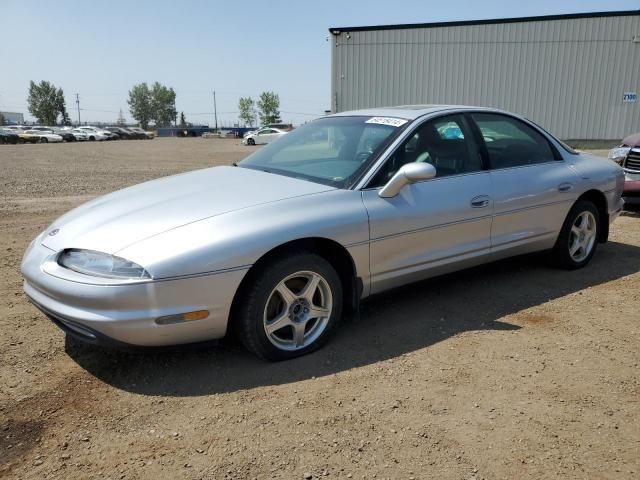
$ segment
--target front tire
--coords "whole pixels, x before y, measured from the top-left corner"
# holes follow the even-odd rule
[[[236,305],[236,326],[241,340],[247,349],[262,358],[271,361],[278,361],[294,358],[316,350],[326,343],[342,316],[343,294],[340,278],[330,263],[320,256],[307,252],[299,252],[276,259],[250,276],[246,287]]]
[[[589,263],[596,252],[600,230],[600,219],[598,210],[592,202],[587,200],[579,200],[572,208],[566,218],[555,246],[552,253],[553,263],[560,268],[571,270],[582,268]]]
[[[256,144],[254,139],[249,138],[247,141],[247,144],[251,146],[254,146]]]
[[[44,137],[43,136],[40,140],[40,143],[48,143],[48,139]]]

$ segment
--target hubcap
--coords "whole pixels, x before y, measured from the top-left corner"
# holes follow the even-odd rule
[[[578,215],[572,226],[569,238],[569,253],[574,261],[580,262],[587,258],[593,249],[596,239],[596,220],[594,215],[589,211],[584,211]]]
[[[282,350],[293,351],[304,348],[316,341],[326,328],[330,318],[332,309],[332,294],[328,283],[320,274],[310,271],[301,271],[288,276],[275,287],[268,298],[263,315],[263,324],[267,337],[273,345]]]

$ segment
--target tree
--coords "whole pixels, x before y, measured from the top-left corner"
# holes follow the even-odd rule
[[[182,127],[186,127],[187,125],[186,118],[184,112],[181,112],[180,117],[180,121],[179,125]]]
[[[176,95],[174,90],[163,85],[158,82],[155,82],[152,87],[151,94],[153,119],[155,120],[156,126],[161,127],[168,126],[176,119],[177,113],[175,106]]]
[[[62,124],[69,127],[72,123],[67,111],[65,102],[64,93],[60,87],[57,91],[57,105],[61,116],[61,120]]]
[[[169,126],[175,119],[177,114],[175,107],[176,94],[173,88],[169,88],[156,82],[149,88],[146,82],[140,84],[135,85],[129,93],[129,98],[128,103],[132,117],[139,122],[142,128],[147,129],[150,121],[154,121],[157,127]]]
[[[261,93],[260,97],[257,103],[259,111],[260,120],[263,125],[278,122],[280,118],[279,106],[280,106],[279,96],[275,93],[270,91],[266,91]]]
[[[29,112],[41,123],[47,125],[55,125],[59,114],[63,114],[63,121],[70,121],[66,109],[64,95],[61,88],[57,89],[54,85],[46,81],[42,81],[38,84],[31,80],[27,99]]]
[[[240,121],[249,126],[252,127],[256,120],[255,104],[254,100],[250,97],[240,97],[238,106],[239,110],[239,117]]]
[[[126,125],[126,121],[124,116],[123,113],[122,109],[120,109],[116,124],[119,126],[123,127]]]
[[[150,121],[154,118],[152,107],[152,95],[146,82],[135,85],[129,92],[129,96],[128,103],[130,112],[132,116],[140,125],[143,129],[147,129]]]

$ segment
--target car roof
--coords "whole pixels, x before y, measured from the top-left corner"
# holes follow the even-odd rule
[[[501,110],[483,107],[460,105],[450,105],[426,104],[424,105],[407,105],[362,109],[337,113],[329,116],[378,116],[403,118],[409,120],[413,120],[424,115],[442,111],[463,109],[466,110],[483,110],[501,112]]]

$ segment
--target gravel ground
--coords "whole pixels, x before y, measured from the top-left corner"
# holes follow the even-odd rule
[[[257,360],[234,343],[149,353],[128,353],[92,348],[65,341],[63,334],[24,299],[18,265],[27,243],[60,214],[96,195],[156,177],[239,160],[250,150],[234,140],[157,139],[143,142],[0,146],[0,478],[57,478],[179,478],[196,479],[295,478],[578,479],[627,479],[640,478],[640,213],[627,213],[614,223],[609,244],[601,245],[590,267],[573,273],[551,269],[536,257],[519,258],[412,285],[372,299],[364,305],[359,319],[345,322],[331,344],[315,354],[289,362],[269,364]]]

